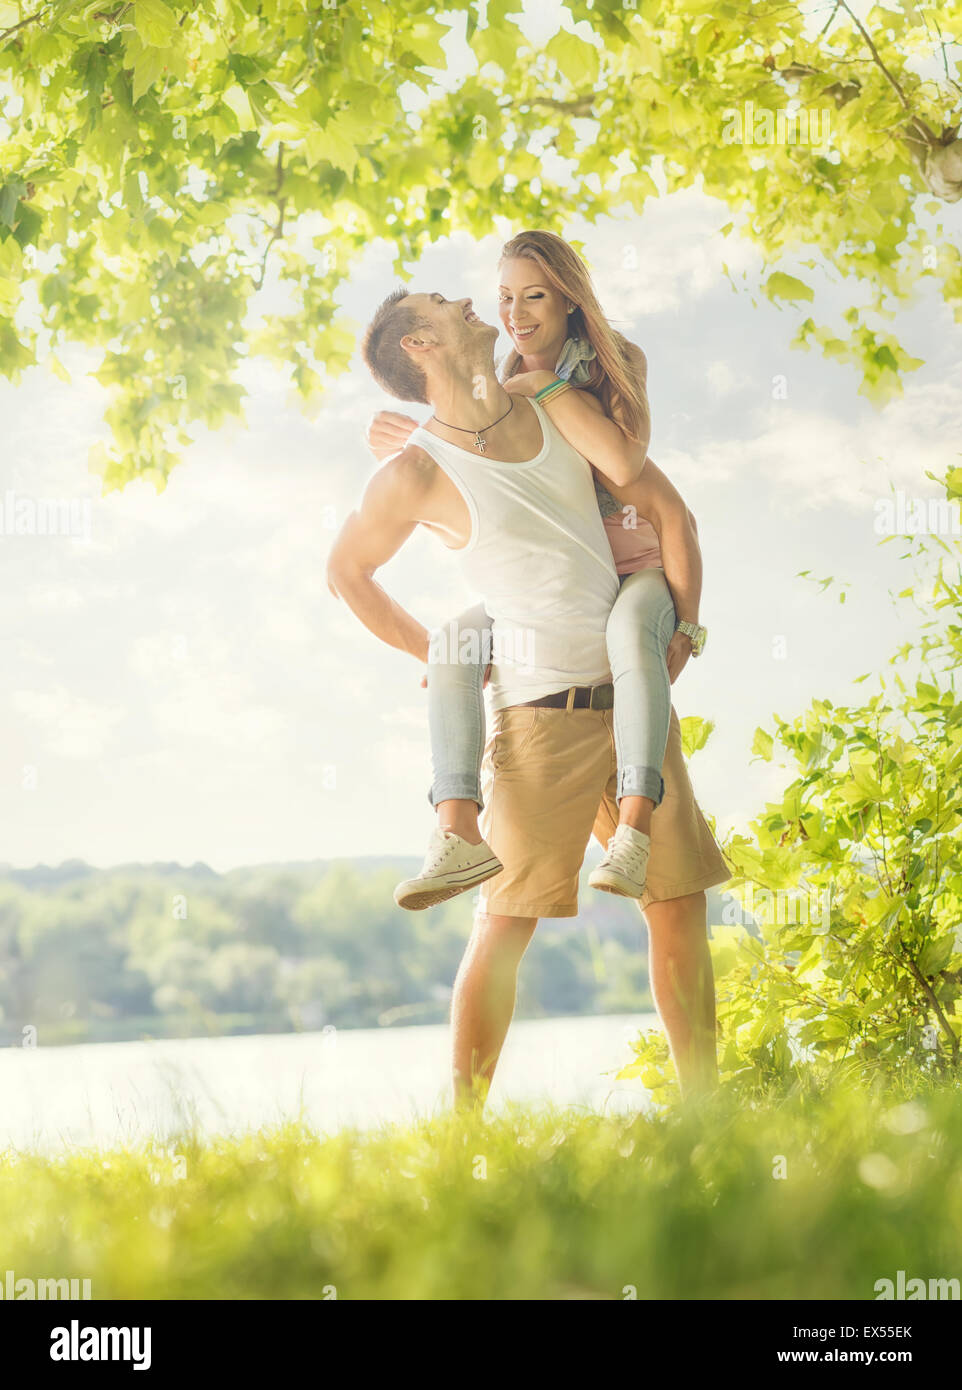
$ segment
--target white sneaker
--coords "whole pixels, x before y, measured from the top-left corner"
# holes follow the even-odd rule
[[[600,864],[589,876],[589,886],[626,897],[641,898],[644,892],[650,847],[650,837],[626,824],[619,824],[613,837],[609,839],[605,856]]]
[[[504,867],[483,839],[478,845],[471,844],[452,832],[434,828],[422,869],[416,877],[402,882],[395,888],[394,899],[400,907],[410,910],[421,910],[467,891],[501,872]]]

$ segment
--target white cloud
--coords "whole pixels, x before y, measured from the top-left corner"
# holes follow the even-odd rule
[[[188,657],[188,647],[185,634],[168,631],[139,636],[134,640],[129,653],[130,668],[136,675],[150,681],[166,680],[180,671]]]
[[[48,690],[15,689],[9,696],[9,707],[29,723],[40,726],[45,731],[41,745],[51,756],[75,760],[88,760],[102,757],[110,744],[113,731],[125,719],[125,710],[108,702],[84,699],[61,686]]]
[[[380,723],[394,727],[415,729],[420,733],[427,731],[428,727],[426,697],[424,707],[418,708],[407,706],[380,713]]]
[[[41,584],[27,591],[22,599],[32,609],[62,612],[83,608],[87,599],[70,585],[62,583]]]
[[[257,753],[259,760],[267,762],[272,752],[279,748],[285,729],[284,713],[278,708],[244,702],[243,693],[234,691],[229,683],[213,682],[201,676],[179,690],[151,702],[149,710],[153,722],[161,734],[204,741],[208,745],[228,749],[239,756],[250,750]]]
[[[754,385],[752,379],[743,372],[737,371],[728,359],[720,359],[710,363],[705,374],[707,383],[712,394],[717,399],[727,397]]]
[[[603,309],[624,332],[624,322],[679,310],[717,292],[725,284],[722,267],[726,263],[732,275],[762,265],[759,253],[749,241],[737,237],[723,238],[718,230],[731,219],[731,210],[724,204],[707,198],[696,189],[685,189],[667,199],[648,201],[643,219],[617,214],[596,224],[573,224],[570,235],[583,242],[586,256]]]
[[[879,497],[889,496],[889,483],[912,489],[914,495],[937,495],[938,489],[924,476],[927,470],[938,475],[958,463],[962,437],[962,387],[945,381],[906,386],[905,395],[878,412],[859,411],[860,419],[846,420],[818,409],[775,401],[752,412],[745,423],[759,422],[757,433],[703,442],[695,452],[670,447],[659,454],[659,464],[683,491],[705,482],[738,480],[769,488],[791,507],[820,508],[842,504],[862,512]]]

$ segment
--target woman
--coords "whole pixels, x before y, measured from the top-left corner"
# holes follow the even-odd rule
[[[575,449],[594,460],[595,491],[621,584],[605,630],[615,692],[614,715],[620,823],[589,883],[606,891],[638,898],[644,893],[652,813],[664,795],[661,773],[669,727],[671,685],[692,653],[699,654],[706,632],[696,624],[701,575],[694,521],[678,493],[646,456],[650,433],[644,353],[608,326],[583,262],[561,237],[529,230],[505,244],[499,265],[499,314],[514,347],[498,372],[507,391],[538,397],[554,423]],[[449,627],[455,638],[433,643],[427,682],[434,777],[429,799],[438,811],[438,831],[418,876],[399,885],[394,898],[403,907],[419,909],[462,892],[444,871],[454,837],[479,846],[480,770],[485,737],[482,688],[491,653],[491,626],[482,604],[462,615]],[[417,421],[393,412],[379,412],[369,426],[368,441],[379,461],[403,449]],[[459,659],[466,647],[482,657],[477,662]],[[559,381],[582,389],[568,391]]]

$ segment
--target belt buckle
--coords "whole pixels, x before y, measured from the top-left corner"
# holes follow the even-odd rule
[[[613,709],[613,683],[607,683],[600,686],[591,688],[589,708],[595,710]]]

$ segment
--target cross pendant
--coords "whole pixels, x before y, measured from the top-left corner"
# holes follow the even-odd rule
[[[475,441],[476,447],[483,455],[486,448],[486,442],[480,432],[477,432]]]

